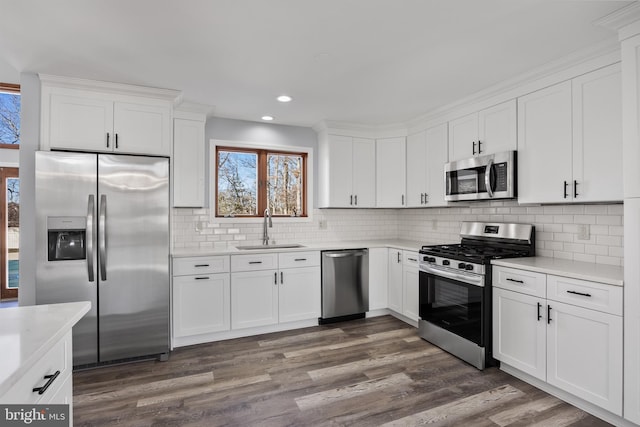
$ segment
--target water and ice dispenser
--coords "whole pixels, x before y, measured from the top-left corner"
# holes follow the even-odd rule
[[[86,217],[47,217],[47,223],[48,245],[48,261],[82,260],[86,258]]]

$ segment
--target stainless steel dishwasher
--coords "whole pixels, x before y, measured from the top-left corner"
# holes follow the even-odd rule
[[[368,249],[350,249],[348,250],[338,250],[322,251],[322,316],[318,322],[322,324],[365,317],[365,313],[369,310]]]

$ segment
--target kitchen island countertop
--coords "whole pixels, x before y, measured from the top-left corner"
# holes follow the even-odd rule
[[[0,310],[0,354],[0,396],[4,395],[10,388],[20,380],[22,376],[60,340],[91,308],[91,303],[87,301],[78,302],[5,308]]]

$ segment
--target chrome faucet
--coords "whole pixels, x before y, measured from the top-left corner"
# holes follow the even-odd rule
[[[267,223],[269,228],[273,227],[271,215],[269,210],[267,207],[264,212],[264,216],[263,237],[263,245],[268,245],[269,243],[269,236],[268,234]]]

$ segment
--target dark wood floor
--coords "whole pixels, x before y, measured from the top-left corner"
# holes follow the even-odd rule
[[[433,426],[604,426],[608,424],[494,368],[479,371],[418,337],[415,329],[390,316],[367,319],[182,348],[173,352],[168,362],[149,361],[102,368],[74,373],[74,425],[79,426],[266,426],[408,426],[426,424]]]

